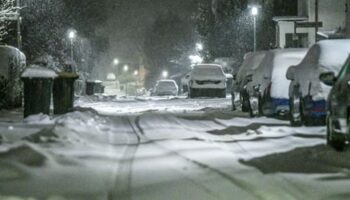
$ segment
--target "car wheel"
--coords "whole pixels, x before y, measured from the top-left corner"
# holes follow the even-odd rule
[[[219,98],[226,98],[226,89],[222,89],[224,90],[220,90],[220,93]]]
[[[263,116],[263,112],[262,101],[262,97],[260,93],[259,92],[258,99],[258,110],[259,116]]]
[[[249,96],[250,101],[249,99],[249,111],[250,117],[256,117],[260,115],[259,99],[258,97],[257,101],[253,99],[252,100]]]
[[[290,99],[290,120],[291,126],[296,127],[300,126],[302,125],[301,116],[301,101],[299,97],[295,97],[295,96]]]
[[[241,100],[242,108],[242,112],[249,112],[250,108],[249,96],[247,94],[241,93]]]
[[[313,125],[312,120],[309,114],[309,112],[306,107],[306,103],[304,99],[301,99],[300,114],[301,114],[300,118],[301,116],[301,124],[304,124],[306,126],[311,126]]]
[[[189,98],[196,98],[197,96],[196,97],[196,93],[195,89],[191,88],[189,90]]]
[[[328,116],[327,125],[327,144],[334,148],[337,151],[341,152],[345,150],[345,138],[340,134],[335,132],[333,124],[329,117]]]

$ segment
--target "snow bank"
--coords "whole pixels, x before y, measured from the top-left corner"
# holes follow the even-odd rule
[[[53,79],[57,77],[57,75],[54,71],[47,68],[42,67],[37,65],[32,65],[32,66],[28,68],[23,72],[22,77],[23,78],[49,78]]]
[[[33,115],[29,116],[23,120],[26,124],[43,124],[41,125],[50,124],[54,124],[54,121],[50,119],[51,118],[47,115],[40,113],[41,114]]]

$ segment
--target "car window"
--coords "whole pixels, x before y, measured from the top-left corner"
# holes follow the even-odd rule
[[[223,73],[221,69],[219,68],[205,68],[197,67],[199,68],[195,68],[193,72],[194,75],[198,75],[202,76],[213,75],[218,76],[223,75]]]
[[[350,74],[350,57],[346,62],[343,68],[342,69],[339,74],[339,79],[343,79],[344,78],[348,75]]]

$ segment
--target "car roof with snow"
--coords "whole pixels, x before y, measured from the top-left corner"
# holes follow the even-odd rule
[[[289,68],[290,66],[299,64],[305,56],[307,52],[307,49],[303,48],[290,48],[288,49],[281,49],[271,50],[267,52],[264,58],[257,68],[256,69],[256,73],[254,73],[255,78],[256,77],[262,77],[264,76],[271,77],[273,72],[274,68]]]
[[[158,83],[176,83],[176,81],[171,79],[163,79],[165,80],[160,80],[156,82]]]
[[[213,68],[221,68],[222,70],[222,66],[217,64],[199,64],[201,65],[196,65],[195,64],[194,69],[198,69]]]
[[[322,68],[327,71],[332,71],[338,73],[345,62],[350,53],[350,39],[339,39],[335,40],[327,40],[321,41],[312,46],[307,54],[303,60],[300,64],[296,66],[297,68],[312,67],[318,68]]]
[[[261,51],[257,52],[252,52],[248,53],[244,56],[244,60],[237,74],[237,81],[240,81],[244,79],[247,75],[258,67],[264,58],[267,52],[268,51]]]

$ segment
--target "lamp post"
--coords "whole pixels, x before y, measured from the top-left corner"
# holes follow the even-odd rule
[[[68,34],[69,40],[70,38],[71,48],[71,57],[72,63],[74,59],[73,50],[73,44],[74,40],[76,37],[76,31],[72,30],[70,30]]]
[[[20,49],[21,51],[22,45],[22,41],[21,30],[21,26],[22,20],[20,12],[20,0],[16,0],[17,12],[17,41],[18,49]]]
[[[258,13],[258,8],[257,6],[253,6],[251,9],[251,13],[253,17],[254,35],[254,52],[256,52],[257,48],[257,37],[256,24],[256,20]]]
[[[128,96],[128,81],[126,78],[125,87],[125,95]],[[123,69],[125,73],[127,73],[129,69],[129,66],[128,65],[124,65]]]

